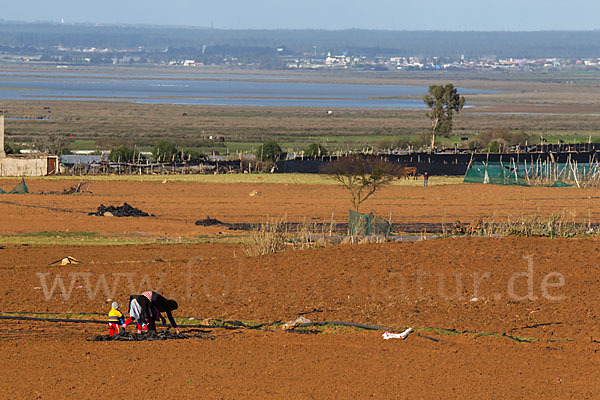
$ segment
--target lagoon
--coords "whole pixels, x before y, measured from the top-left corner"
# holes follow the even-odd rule
[[[169,74],[142,75],[63,73],[20,73],[0,71],[0,100],[65,100],[120,101],[161,104],[188,104],[234,106],[277,106],[333,108],[404,109],[424,108],[421,98],[427,91],[427,87],[396,85],[303,82],[301,78],[297,79],[287,76],[249,75],[227,75],[197,74],[191,75]],[[461,94],[476,93],[488,93],[487,91],[460,89]]]

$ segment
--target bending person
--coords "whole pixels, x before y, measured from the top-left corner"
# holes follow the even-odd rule
[[[166,320],[160,313],[166,313],[171,325],[179,335],[180,332],[172,315],[172,311],[177,309],[178,305],[176,301],[171,299],[168,299],[158,293],[151,291],[142,292],[142,296],[143,296],[150,300],[152,314],[150,320],[150,329],[156,330],[155,323],[159,318],[164,326],[166,324]]]
[[[129,305],[129,318],[123,323],[123,328],[126,328],[134,319],[137,324],[137,333],[140,334],[142,329],[147,330],[147,324],[150,323],[153,325],[154,319],[154,315],[152,311],[151,301],[145,295],[131,295]]]

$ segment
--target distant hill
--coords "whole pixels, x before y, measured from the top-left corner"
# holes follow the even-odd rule
[[[541,58],[554,57],[563,58],[600,57],[600,31],[487,32],[398,31],[361,30],[357,29],[336,31],[322,30],[227,30],[204,28],[187,28],[156,26],[137,26],[31,23],[0,21],[0,47],[44,49],[59,45],[67,47],[89,47],[119,49],[129,49],[142,47],[147,51],[160,51],[169,48],[210,49],[255,49],[271,49],[284,48],[286,54],[312,53],[316,48],[318,53],[330,52],[334,54],[345,52],[355,55],[373,56],[377,55],[386,56],[393,55],[435,57],[482,57],[487,56],[525,58]]]

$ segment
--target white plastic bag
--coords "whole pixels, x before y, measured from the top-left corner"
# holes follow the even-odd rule
[[[407,328],[404,332],[400,333],[391,333],[387,331],[385,331],[382,335],[382,336],[384,340],[395,339],[406,339],[407,336],[412,332],[412,328]]]

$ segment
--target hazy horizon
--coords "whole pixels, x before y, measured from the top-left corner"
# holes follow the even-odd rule
[[[259,0],[252,2],[237,0],[223,1],[217,4],[198,4],[191,0],[171,0],[165,8],[165,3],[154,0],[122,2],[111,0],[94,4],[71,0],[56,0],[51,2],[38,0],[22,0],[3,6],[2,19],[13,22],[48,22],[72,24],[135,25],[151,25],[181,27],[251,30],[306,29],[344,30],[349,29],[402,31],[505,31],[516,32],[545,31],[584,31],[600,29],[600,24],[596,16],[600,11],[600,4],[585,0],[573,0],[568,3],[554,0],[510,0],[489,4],[474,0],[457,0],[450,2],[439,0],[431,0],[425,5],[413,3],[402,4],[388,0],[373,0],[369,2],[353,0],[331,0],[327,1],[307,0],[288,4],[279,0]]]
[[[133,27],[147,28],[154,27],[160,28],[203,29],[228,30],[235,31],[333,31],[378,31],[401,32],[452,32],[459,33],[464,32],[509,33],[525,33],[548,32],[599,32],[600,28],[590,29],[551,29],[529,30],[510,30],[506,29],[502,30],[481,30],[467,29],[461,30],[439,29],[402,29],[366,28],[359,28],[353,27],[332,29],[334,28],[230,28],[214,26],[173,25],[165,24],[139,23],[103,22],[91,22],[83,21],[75,22],[47,20],[37,20],[31,21],[6,19],[0,18],[0,23],[19,24],[46,24],[72,26],[117,27]]]

